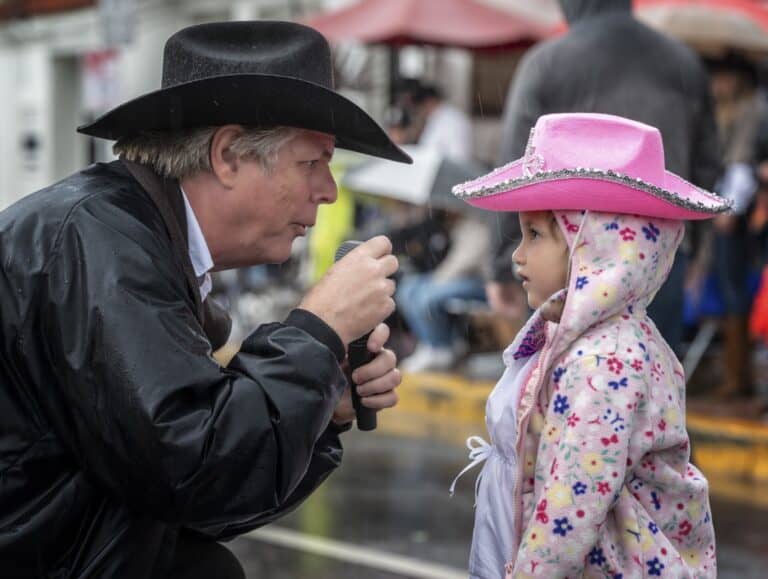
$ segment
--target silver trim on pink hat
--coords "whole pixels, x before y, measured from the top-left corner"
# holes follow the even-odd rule
[[[532,175],[501,181],[491,186],[482,187],[473,191],[466,191],[465,187],[470,186],[471,181],[454,186],[452,191],[455,196],[463,200],[481,198],[510,191],[535,184],[565,179],[601,180],[629,187],[649,194],[661,200],[691,211],[710,214],[719,214],[730,210],[732,203],[728,200],[710,193],[689,183],[697,191],[712,201],[714,205],[708,205],[702,202],[687,200],[672,192],[646,182],[639,178],[634,178],[616,171],[577,167],[573,169],[562,169],[550,171],[542,170]],[[498,171],[508,168],[511,163]]]

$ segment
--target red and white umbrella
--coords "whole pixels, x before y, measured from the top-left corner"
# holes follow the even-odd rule
[[[478,0],[361,0],[351,5],[332,12],[322,13],[308,19],[305,23],[317,29],[331,41],[356,40],[364,43],[397,46],[410,44],[454,47],[473,50],[492,49],[503,49],[529,46],[547,35],[547,29],[532,19],[496,8]]]

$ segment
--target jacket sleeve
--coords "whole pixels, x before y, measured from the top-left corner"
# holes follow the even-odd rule
[[[216,520],[208,520],[205,524],[191,525],[187,527],[197,532],[214,538],[218,540],[228,540],[247,532],[270,523],[289,513],[300,505],[331,473],[341,463],[342,451],[338,435],[350,427],[339,427],[331,423],[315,445],[313,455],[307,471],[296,489],[278,506],[265,512],[247,516],[241,520],[233,520],[226,517]]]
[[[60,231],[56,254],[46,269],[46,288],[41,300],[41,334],[50,367],[55,369],[55,379],[39,397],[56,432],[71,451],[79,468],[108,494],[134,508],[162,520],[223,535],[230,526],[243,530],[277,514],[315,487],[340,460],[338,436],[326,429],[346,382],[334,352],[300,327],[278,323],[263,325],[248,337],[230,367],[222,368],[212,359],[210,344],[199,326],[180,266],[174,262],[165,239],[139,224],[122,225],[102,212],[81,210]]]
[[[644,407],[635,404],[640,400],[647,399],[645,378],[631,372],[627,361],[599,356],[587,356],[562,367],[555,368],[553,375],[554,387],[544,423],[538,450],[538,457],[547,456],[546,464],[536,463],[535,468],[535,493],[533,514],[523,525],[520,548],[512,576],[581,577],[589,560],[589,553],[597,542],[601,529],[624,484],[628,464],[637,464],[644,451],[632,434],[638,427]]]

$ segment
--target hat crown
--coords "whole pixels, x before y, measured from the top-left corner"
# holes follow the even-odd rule
[[[236,21],[208,23],[184,28],[169,38],[164,48],[162,87],[167,88],[188,82],[218,76],[245,74],[275,75],[300,79],[333,89],[333,75],[330,48],[325,38],[316,30],[296,23],[273,21]]]
[[[536,123],[526,155],[527,163],[547,171],[581,168],[615,172],[652,183],[663,183],[665,178],[665,166],[663,145],[660,132],[655,127],[620,117],[590,113],[578,114],[545,114]]]

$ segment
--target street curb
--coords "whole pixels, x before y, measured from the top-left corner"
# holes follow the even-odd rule
[[[439,373],[403,373],[402,383],[398,390],[400,400],[395,410],[380,413],[381,430],[399,435],[419,437],[433,437],[439,440],[463,445],[469,435],[478,434],[485,436],[485,404],[495,382],[484,380],[471,380],[455,374]],[[711,416],[699,411],[688,410],[687,415],[687,426],[694,454],[693,460],[708,478],[713,494],[768,508],[768,425],[756,421],[722,416]],[[215,353],[219,363],[226,363],[237,351],[237,346],[231,345]]]
[[[694,461],[708,477],[732,481],[738,481],[740,485],[755,486],[750,492],[758,494],[768,506],[768,492],[764,487],[761,491],[758,486],[768,484],[768,426],[756,421],[718,416],[709,416],[700,412],[687,411],[687,427],[694,451]],[[468,380],[452,374],[427,373],[405,374],[399,389],[400,401],[398,405],[398,411],[408,415],[416,422],[419,415],[441,422],[454,423],[456,432],[474,431],[485,432],[485,402],[493,387],[493,382]],[[456,438],[449,432],[448,439],[452,441]]]

